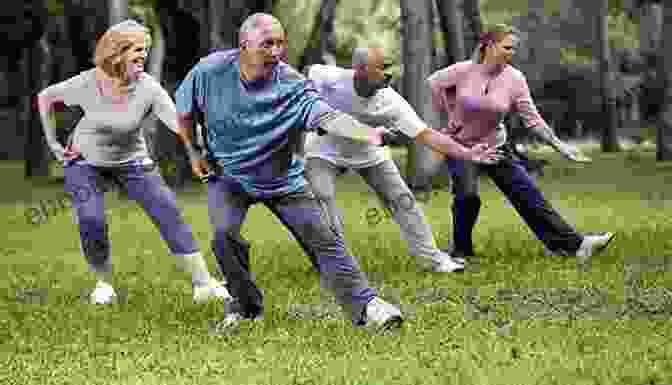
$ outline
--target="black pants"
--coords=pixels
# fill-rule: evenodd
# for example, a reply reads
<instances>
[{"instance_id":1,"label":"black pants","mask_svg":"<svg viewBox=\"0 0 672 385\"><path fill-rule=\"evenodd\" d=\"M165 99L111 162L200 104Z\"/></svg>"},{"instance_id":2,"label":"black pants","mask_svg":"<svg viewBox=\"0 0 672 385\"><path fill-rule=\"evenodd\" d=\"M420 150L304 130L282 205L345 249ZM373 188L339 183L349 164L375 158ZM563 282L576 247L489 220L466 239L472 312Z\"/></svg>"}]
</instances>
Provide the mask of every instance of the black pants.
<instances>
[{"instance_id":1,"label":"black pants","mask_svg":"<svg viewBox=\"0 0 672 385\"><path fill-rule=\"evenodd\" d=\"M481 171L486 172L496 185L505 195L519 214L539 239L553 252L571 254L577 251L582 243L583 237L561 217L559 213L552 208L528 173L525 166L525 160L519 157L509 148L505 148L506 157L496 165L487 165L466 161L452 159L447 161L453 183L453 192L455 196L453 207L453 236L455 247L454 254L467 256L474 255L472 239L473 228L478 219L481 203L478 191L478 176Z\"/></svg>"}]
</instances>

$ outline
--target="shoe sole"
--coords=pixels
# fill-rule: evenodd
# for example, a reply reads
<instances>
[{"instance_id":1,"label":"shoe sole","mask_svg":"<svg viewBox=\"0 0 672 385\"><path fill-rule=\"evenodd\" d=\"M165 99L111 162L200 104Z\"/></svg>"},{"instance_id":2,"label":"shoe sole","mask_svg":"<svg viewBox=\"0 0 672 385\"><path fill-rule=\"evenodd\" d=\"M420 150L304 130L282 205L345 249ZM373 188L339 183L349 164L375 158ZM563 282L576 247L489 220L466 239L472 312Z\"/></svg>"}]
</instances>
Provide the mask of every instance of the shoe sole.
<instances>
[{"instance_id":1,"label":"shoe sole","mask_svg":"<svg viewBox=\"0 0 672 385\"><path fill-rule=\"evenodd\" d=\"M462 273L465 271L465 267L458 268L453 270L439 270L433 267L423 267L425 266L421 267L421 271L427 272L440 273Z\"/></svg>"},{"instance_id":2,"label":"shoe sole","mask_svg":"<svg viewBox=\"0 0 672 385\"><path fill-rule=\"evenodd\" d=\"M89 303L93 305L107 305L114 304L118 301L118 297L116 295L105 301L96 301L95 299L91 298L89 299Z\"/></svg>"},{"instance_id":3,"label":"shoe sole","mask_svg":"<svg viewBox=\"0 0 672 385\"><path fill-rule=\"evenodd\" d=\"M612 233L610 238L608 239L606 243L598 248L596 248L594 253L592 254L595 255L596 255L602 252L606 249L616 236L616 233Z\"/></svg>"},{"instance_id":4,"label":"shoe sole","mask_svg":"<svg viewBox=\"0 0 672 385\"><path fill-rule=\"evenodd\" d=\"M205 299L192 299L193 303L198 305L212 303L210 302L219 303L225 303L225 304L233 301L233 297L218 297L212 296Z\"/></svg>"},{"instance_id":5,"label":"shoe sole","mask_svg":"<svg viewBox=\"0 0 672 385\"><path fill-rule=\"evenodd\" d=\"M380 332L384 332L399 329L403 323L403 317L401 316L393 316L382 324L379 329Z\"/></svg>"}]
</instances>

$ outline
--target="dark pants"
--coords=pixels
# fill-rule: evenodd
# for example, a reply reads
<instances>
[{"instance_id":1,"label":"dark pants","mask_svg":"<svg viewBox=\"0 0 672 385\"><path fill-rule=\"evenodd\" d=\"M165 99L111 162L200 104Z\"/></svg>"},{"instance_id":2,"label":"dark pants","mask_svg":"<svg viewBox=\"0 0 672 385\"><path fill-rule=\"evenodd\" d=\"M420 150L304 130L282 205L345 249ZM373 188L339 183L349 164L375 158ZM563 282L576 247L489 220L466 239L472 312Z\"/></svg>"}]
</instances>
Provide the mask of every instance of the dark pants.
<instances>
[{"instance_id":1,"label":"dark pants","mask_svg":"<svg viewBox=\"0 0 672 385\"><path fill-rule=\"evenodd\" d=\"M453 233L456 255L461 254L467 256L474 255L472 239L472 231L479 214L481 203L478 191L478 178L480 170L486 172L511 203L539 240L543 242L548 249L557 253L574 253L580 247L583 237L554 210L537 187L525 168L523 160L508 152L506 158L495 165L483 165L468 161L454 160L447 160L453 183L453 192L455 196L453 207Z\"/></svg>"},{"instance_id":2,"label":"dark pants","mask_svg":"<svg viewBox=\"0 0 672 385\"><path fill-rule=\"evenodd\" d=\"M273 212L276 216L290 231L319 270L323 286L334 292L338 303L351 315L353 323L357 324L361 322L363 313L368 302L376 296L376 292L368 284L366 277L361 271L355 258L347 252L343 236L330 221L326 208L316 199L308 185L303 191L273 198L261 199L254 198L243 190L240 185L228 178L219 176L211 179L208 186L208 199L210 220L214 229L213 250L221 270L226 278L229 291L236 300L235 309L247 318L252 318L263 314L263 293L255 284L249 261L249 244L240 237L240 230L249 207L256 203L262 203Z\"/></svg>"}]
</instances>

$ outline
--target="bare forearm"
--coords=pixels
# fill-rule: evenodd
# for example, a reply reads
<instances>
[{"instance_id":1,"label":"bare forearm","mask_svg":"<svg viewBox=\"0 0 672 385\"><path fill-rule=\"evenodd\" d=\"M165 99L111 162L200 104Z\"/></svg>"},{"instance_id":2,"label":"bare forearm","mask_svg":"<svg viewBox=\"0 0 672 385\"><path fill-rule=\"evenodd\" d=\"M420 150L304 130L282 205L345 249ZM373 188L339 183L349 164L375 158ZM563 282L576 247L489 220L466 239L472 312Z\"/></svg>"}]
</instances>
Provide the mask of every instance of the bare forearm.
<instances>
[{"instance_id":1,"label":"bare forearm","mask_svg":"<svg viewBox=\"0 0 672 385\"><path fill-rule=\"evenodd\" d=\"M556 149L563 143L548 126L544 124L539 124L533 127L530 127L530 131L540 138L543 142Z\"/></svg>"},{"instance_id":2,"label":"bare forearm","mask_svg":"<svg viewBox=\"0 0 672 385\"><path fill-rule=\"evenodd\" d=\"M342 112L333 108L326 102L321 100L313 104L307 124L308 131L315 131L321 135L326 133L333 135L347 138L362 142L371 143L372 139L375 135L375 128L362 123L350 115Z\"/></svg>"},{"instance_id":3,"label":"bare forearm","mask_svg":"<svg viewBox=\"0 0 672 385\"><path fill-rule=\"evenodd\" d=\"M448 135L445 135L433 129L429 128L420 133L416 138L417 142L430 146L434 150L452 158L464 160L471 160L469 149L460 144Z\"/></svg>"},{"instance_id":4,"label":"bare forearm","mask_svg":"<svg viewBox=\"0 0 672 385\"><path fill-rule=\"evenodd\" d=\"M195 122L192 117L182 115L178 117L178 125L177 134L180 138L185 147L185 148L190 159L195 159L201 156L200 155L194 144L194 134L193 136Z\"/></svg>"}]
</instances>

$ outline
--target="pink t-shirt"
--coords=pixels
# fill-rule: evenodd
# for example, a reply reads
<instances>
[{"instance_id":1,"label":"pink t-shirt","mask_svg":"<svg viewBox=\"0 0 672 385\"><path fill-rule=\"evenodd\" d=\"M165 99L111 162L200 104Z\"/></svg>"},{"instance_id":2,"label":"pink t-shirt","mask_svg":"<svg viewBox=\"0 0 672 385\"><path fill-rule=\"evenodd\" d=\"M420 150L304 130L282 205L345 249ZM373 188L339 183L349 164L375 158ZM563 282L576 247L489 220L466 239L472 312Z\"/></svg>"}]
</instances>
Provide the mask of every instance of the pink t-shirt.
<instances>
[{"instance_id":1,"label":"pink t-shirt","mask_svg":"<svg viewBox=\"0 0 672 385\"><path fill-rule=\"evenodd\" d=\"M495 65L477 64L470 61L463 61L437 71L428 77L427 81L431 89L434 108L438 111L448 112L449 123L447 128L441 129L444 133L452 135L455 140L467 146L483 143L493 146L498 145L497 126L508 112L518 112L527 128L547 124L539 114L531 96L525 76L518 70L509 65Z\"/></svg>"}]
</instances>

